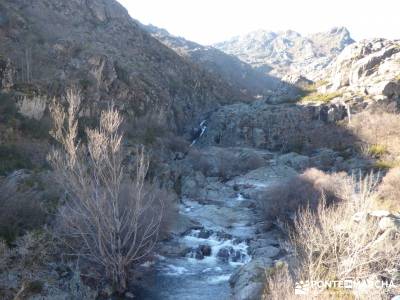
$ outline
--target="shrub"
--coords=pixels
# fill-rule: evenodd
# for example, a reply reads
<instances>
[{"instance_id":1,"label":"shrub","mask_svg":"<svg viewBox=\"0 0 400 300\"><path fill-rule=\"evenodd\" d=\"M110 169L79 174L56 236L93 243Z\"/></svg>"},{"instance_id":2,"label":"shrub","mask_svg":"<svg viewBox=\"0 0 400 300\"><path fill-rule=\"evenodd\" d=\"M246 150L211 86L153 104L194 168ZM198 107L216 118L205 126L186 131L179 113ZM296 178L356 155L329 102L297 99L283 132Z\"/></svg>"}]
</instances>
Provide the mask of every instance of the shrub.
<instances>
[{"instance_id":1,"label":"shrub","mask_svg":"<svg viewBox=\"0 0 400 300\"><path fill-rule=\"evenodd\" d=\"M0 175L6 175L13 171L17 169L29 169L33 167L32 163L29 158L29 157L20 151L19 151L17 147L12 145L0 145Z\"/></svg>"},{"instance_id":2,"label":"shrub","mask_svg":"<svg viewBox=\"0 0 400 300\"><path fill-rule=\"evenodd\" d=\"M38 96L34 96L33 98L29 98L26 96L21 99L20 100L17 105L20 113L21 114L26 117L34 119L39 120L42 118L47 105L47 98Z\"/></svg>"},{"instance_id":3,"label":"shrub","mask_svg":"<svg viewBox=\"0 0 400 300\"><path fill-rule=\"evenodd\" d=\"M14 290L14 296L10 298L0 293L5 299L29 299L35 294L41 293L44 287L44 283L42 280L44 274L42 270L47 270L51 254L53 252L55 242L50 235L37 230L27 233L16 240L12 248L8 248L6 255L8 261L5 267L5 269L11 273L19 272L15 280L15 284L19 285L19 291Z\"/></svg>"},{"instance_id":4,"label":"shrub","mask_svg":"<svg viewBox=\"0 0 400 300\"><path fill-rule=\"evenodd\" d=\"M17 106L15 100L10 97L10 95L6 94L0 92L0 122L5 123L10 123L16 116L18 111Z\"/></svg>"},{"instance_id":5,"label":"shrub","mask_svg":"<svg viewBox=\"0 0 400 300\"><path fill-rule=\"evenodd\" d=\"M373 168L379 170L387 170L395 167L399 164L397 162L393 161L382 160L378 160L373 163Z\"/></svg>"},{"instance_id":6,"label":"shrub","mask_svg":"<svg viewBox=\"0 0 400 300\"><path fill-rule=\"evenodd\" d=\"M124 124L125 130L127 133L127 138L139 143L146 145L152 145L156 143L159 138L165 137L166 133L166 127L164 123L164 117L162 113L158 115L147 115L138 117L132 122L128 124Z\"/></svg>"},{"instance_id":7,"label":"shrub","mask_svg":"<svg viewBox=\"0 0 400 300\"><path fill-rule=\"evenodd\" d=\"M383 178L378 190L379 199L377 202L378 205L384 208L395 211L400 211L400 168L396 167L390 170Z\"/></svg>"},{"instance_id":8,"label":"shrub","mask_svg":"<svg viewBox=\"0 0 400 300\"><path fill-rule=\"evenodd\" d=\"M282 266L276 266L273 268L273 272L267 272L267 284L262 299L265 300L283 300L281 299L290 300L299 299L294 293L295 283L292 278L287 264L283 264Z\"/></svg>"},{"instance_id":9,"label":"shrub","mask_svg":"<svg viewBox=\"0 0 400 300\"><path fill-rule=\"evenodd\" d=\"M163 218L164 202L157 186L145 181L146 176L149 166L149 160L142 147L136 151L135 176L132 181L124 171L123 163L122 138L119 128L123 120L118 112L112 106L100 116L100 126L96 129L86 129L87 143L79 142L77 138L78 121L77 116L81 100L79 91L72 89L67 92L68 112L64 111L60 104L53 103L51 110L54 122L53 137L59 142L60 147L52 151L48 157L55 171L55 175L60 185L64 187L68 195L64 205L59 212L60 233L64 233L67 240L73 240L71 244L76 254L84 253L86 258L102 269L120 294L127 289L128 273L133 264L139 262L151 252L158 238L159 231Z\"/></svg>"},{"instance_id":10,"label":"shrub","mask_svg":"<svg viewBox=\"0 0 400 300\"><path fill-rule=\"evenodd\" d=\"M259 205L264 212L264 216L268 219L276 217L285 217L285 215L292 213L302 207L308 207L315 209L318 205L322 196L330 204L339 201L343 193L342 189L345 183L348 179L344 173L327 174L317 169L312 168L306 170L303 174L281 181L270 186L263 191L257 198Z\"/></svg>"},{"instance_id":11,"label":"shrub","mask_svg":"<svg viewBox=\"0 0 400 300\"><path fill-rule=\"evenodd\" d=\"M214 168L212 163L209 157L200 151L200 150L194 148L193 147L188 154L188 159L189 159L194 170L199 171L204 175L207 176L217 176L217 170Z\"/></svg>"},{"instance_id":12,"label":"shrub","mask_svg":"<svg viewBox=\"0 0 400 300\"><path fill-rule=\"evenodd\" d=\"M46 214L41 205L36 192L30 188L23 191L9 185L3 184L0 187L0 207L2 208L0 211L0 238L4 239L10 245L17 237L28 231L40 228L46 222Z\"/></svg>"},{"instance_id":13,"label":"shrub","mask_svg":"<svg viewBox=\"0 0 400 300\"><path fill-rule=\"evenodd\" d=\"M164 146L170 151L175 152L187 153L189 151L190 143L182 137L171 134L168 134L162 141Z\"/></svg>"},{"instance_id":14,"label":"shrub","mask_svg":"<svg viewBox=\"0 0 400 300\"><path fill-rule=\"evenodd\" d=\"M382 156L387 153L387 147L384 145L375 144L370 146L369 146L367 150L367 153L370 155L378 158Z\"/></svg>"},{"instance_id":15,"label":"shrub","mask_svg":"<svg viewBox=\"0 0 400 300\"><path fill-rule=\"evenodd\" d=\"M51 125L51 120L47 117L43 117L40 121L35 119L25 118L27 117L20 116L19 119L19 128L21 132L33 138L40 139L46 139L50 137L49 132L51 128L50 123Z\"/></svg>"},{"instance_id":16,"label":"shrub","mask_svg":"<svg viewBox=\"0 0 400 300\"><path fill-rule=\"evenodd\" d=\"M342 201L336 205L328 206L325 201L320 202L315 212L307 208L300 210L295 219L294 227L289 229L290 240L288 248L295 256L292 272L292 281L319 281L340 280L351 278L358 280L363 279L380 279L395 278L400 261L400 255L398 251L400 240L398 235L393 235L391 231L381 232L378 227L376 218L361 218L355 221L354 214L362 212L369 212L376 196L375 190L377 183L376 177L372 174L363 179L349 181L344 187L344 192ZM324 299L340 294L343 290L338 289L316 290L309 291ZM380 299L384 296L398 291L378 289L368 291L370 299Z\"/></svg>"},{"instance_id":17,"label":"shrub","mask_svg":"<svg viewBox=\"0 0 400 300\"><path fill-rule=\"evenodd\" d=\"M351 122L348 126L349 130L356 136L358 137L360 141L366 145L366 151L363 151L368 155L380 158L400 156L400 115L396 113L382 110L375 111L365 111L353 116Z\"/></svg>"},{"instance_id":18,"label":"shrub","mask_svg":"<svg viewBox=\"0 0 400 300\"><path fill-rule=\"evenodd\" d=\"M31 107L25 104L19 108L24 109L23 113L32 117L32 118L24 116L18 112L18 107L15 101L11 96L11 95L0 93L0 122L19 130L23 133L31 137L41 139L49 137L48 133L50 128L50 119L43 116L44 111L36 111L43 109L43 107L39 108L35 106ZM22 103L27 103L30 101L25 99Z\"/></svg>"}]
</instances>

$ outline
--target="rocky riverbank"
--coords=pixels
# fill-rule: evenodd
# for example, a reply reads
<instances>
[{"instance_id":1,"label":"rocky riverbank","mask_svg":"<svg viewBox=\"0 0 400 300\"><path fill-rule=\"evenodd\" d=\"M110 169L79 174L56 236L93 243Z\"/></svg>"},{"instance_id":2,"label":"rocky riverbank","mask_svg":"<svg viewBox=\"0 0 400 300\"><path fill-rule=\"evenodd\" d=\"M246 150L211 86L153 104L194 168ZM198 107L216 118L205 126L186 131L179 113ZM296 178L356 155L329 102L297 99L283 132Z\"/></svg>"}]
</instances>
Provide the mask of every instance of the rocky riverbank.
<instances>
[{"instance_id":1,"label":"rocky riverbank","mask_svg":"<svg viewBox=\"0 0 400 300\"><path fill-rule=\"evenodd\" d=\"M263 290L265 278L265 269L271 266L286 253L280 247L281 231L272 223L265 220L257 207L256 195L258 190L281 179L296 174L295 169L279 164L276 155L267 151L258 151L258 155L265 158L262 166L245 174L234 176L224 183L217 177L206 177L197 171L183 179L179 219L180 228L176 228L170 239L161 243L154 260L146 262L141 266L144 273L140 292L142 299L204 299L208 294L211 298L226 299L253 299L259 297ZM214 151L230 151L221 149L205 148L199 150L209 154ZM243 152L243 149L229 150L233 152Z\"/></svg>"}]
</instances>

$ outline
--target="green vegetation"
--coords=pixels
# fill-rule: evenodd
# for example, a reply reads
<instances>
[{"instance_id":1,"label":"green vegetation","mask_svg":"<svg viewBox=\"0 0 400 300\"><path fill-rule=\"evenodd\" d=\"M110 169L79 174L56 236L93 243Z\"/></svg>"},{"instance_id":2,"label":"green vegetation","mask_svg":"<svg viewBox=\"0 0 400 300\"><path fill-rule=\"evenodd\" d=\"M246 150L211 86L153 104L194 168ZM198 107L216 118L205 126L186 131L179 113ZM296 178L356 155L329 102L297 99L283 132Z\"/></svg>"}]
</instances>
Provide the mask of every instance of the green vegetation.
<instances>
[{"instance_id":1,"label":"green vegetation","mask_svg":"<svg viewBox=\"0 0 400 300\"><path fill-rule=\"evenodd\" d=\"M334 99L334 98L342 96L342 94L341 92L321 93L315 92L313 92L304 96L299 99L299 102L304 103L311 102L315 102L326 103Z\"/></svg>"},{"instance_id":2,"label":"green vegetation","mask_svg":"<svg viewBox=\"0 0 400 300\"><path fill-rule=\"evenodd\" d=\"M11 124L18 112L14 99L13 99L7 94L0 93L0 123L9 124Z\"/></svg>"},{"instance_id":3,"label":"green vegetation","mask_svg":"<svg viewBox=\"0 0 400 300\"><path fill-rule=\"evenodd\" d=\"M378 169L385 170L391 169L397 166L398 164L397 162L393 161L381 160L377 160L379 161L374 162L373 167L374 169Z\"/></svg>"},{"instance_id":4,"label":"green vegetation","mask_svg":"<svg viewBox=\"0 0 400 300\"><path fill-rule=\"evenodd\" d=\"M375 144L370 146L369 146L367 150L367 153L370 155L378 158L382 156L388 152L388 150L386 146L381 144Z\"/></svg>"},{"instance_id":5,"label":"green vegetation","mask_svg":"<svg viewBox=\"0 0 400 300\"><path fill-rule=\"evenodd\" d=\"M88 79L81 79L79 82L80 85L83 91L85 91L89 89L92 84L92 82Z\"/></svg>"},{"instance_id":6,"label":"green vegetation","mask_svg":"<svg viewBox=\"0 0 400 300\"><path fill-rule=\"evenodd\" d=\"M0 145L0 175L6 175L16 169L29 169L33 167L32 163L29 158L29 157L24 154L18 150L16 146L12 145Z\"/></svg>"},{"instance_id":7,"label":"green vegetation","mask_svg":"<svg viewBox=\"0 0 400 300\"><path fill-rule=\"evenodd\" d=\"M327 80L319 80L311 84L306 85L308 86L303 87L303 91L307 93L308 94L312 93L316 93L318 88L325 85L329 84L329 81Z\"/></svg>"},{"instance_id":8,"label":"green vegetation","mask_svg":"<svg viewBox=\"0 0 400 300\"><path fill-rule=\"evenodd\" d=\"M9 94L0 93L0 122L8 127L12 127L13 129L21 131L24 134L29 137L39 139L47 139L49 136L49 132L51 125L51 121L49 117L44 117L41 121L34 119L28 118L18 113L18 110L15 99Z\"/></svg>"},{"instance_id":9,"label":"green vegetation","mask_svg":"<svg viewBox=\"0 0 400 300\"><path fill-rule=\"evenodd\" d=\"M326 103L337 97L343 96L341 92L319 93L318 90L319 87L329 84L330 83L326 80L320 80L308 85L307 85L302 88L303 94L298 100L298 102L304 103L311 102L319 102Z\"/></svg>"},{"instance_id":10,"label":"green vegetation","mask_svg":"<svg viewBox=\"0 0 400 300\"><path fill-rule=\"evenodd\" d=\"M45 118L40 121L37 120L24 117L18 114L19 125L18 128L23 133L30 137L38 139L45 139L49 138L49 131L51 127L51 121L50 119L45 117Z\"/></svg>"}]
</instances>

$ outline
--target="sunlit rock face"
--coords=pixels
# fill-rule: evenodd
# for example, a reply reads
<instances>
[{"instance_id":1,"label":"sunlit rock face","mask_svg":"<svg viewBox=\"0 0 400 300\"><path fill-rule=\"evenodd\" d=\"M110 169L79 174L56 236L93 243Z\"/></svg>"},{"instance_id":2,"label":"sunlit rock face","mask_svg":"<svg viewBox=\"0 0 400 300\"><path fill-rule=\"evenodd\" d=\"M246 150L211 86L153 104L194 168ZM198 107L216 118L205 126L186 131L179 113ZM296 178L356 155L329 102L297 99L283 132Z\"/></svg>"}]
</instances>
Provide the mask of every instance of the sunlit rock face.
<instances>
[{"instance_id":1,"label":"sunlit rock face","mask_svg":"<svg viewBox=\"0 0 400 300\"><path fill-rule=\"evenodd\" d=\"M336 27L326 32L322 32L309 35L303 36L296 32L291 30L280 32L273 32L262 30L254 31L242 36L238 36L231 39L214 45L218 49L230 54L234 55L258 69L264 72L282 77L288 74L302 75L313 80L321 76L321 71L348 45L352 44L354 41L350 36L349 31L343 27Z\"/></svg>"},{"instance_id":2,"label":"sunlit rock face","mask_svg":"<svg viewBox=\"0 0 400 300\"><path fill-rule=\"evenodd\" d=\"M331 75L330 79L333 91L342 88L363 94L376 95L383 95L390 98L399 97L400 93L399 75L400 73L400 42L383 39L373 39L371 40L364 40L349 46L332 62L328 69Z\"/></svg>"}]
</instances>

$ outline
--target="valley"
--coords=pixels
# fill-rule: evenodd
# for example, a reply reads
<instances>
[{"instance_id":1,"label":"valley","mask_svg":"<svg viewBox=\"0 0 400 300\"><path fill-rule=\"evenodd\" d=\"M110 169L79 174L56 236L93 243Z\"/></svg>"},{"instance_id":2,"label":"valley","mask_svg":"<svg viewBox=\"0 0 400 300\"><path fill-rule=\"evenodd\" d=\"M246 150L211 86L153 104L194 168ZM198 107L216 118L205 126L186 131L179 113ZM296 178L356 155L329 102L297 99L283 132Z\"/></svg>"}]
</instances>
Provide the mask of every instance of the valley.
<instances>
[{"instance_id":1,"label":"valley","mask_svg":"<svg viewBox=\"0 0 400 300\"><path fill-rule=\"evenodd\" d=\"M192 300L211 299L258 300L299 299L294 293L297 281L341 279L351 277L378 281L390 279L396 283L393 288L305 289L317 299L399 299L399 259L400 206L398 202L400 177L400 41L378 38L354 41L346 27L336 27L325 32L303 35L291 30L280 32L259 30L212 45L201 45L131 18L126 9L115 0L37 0L0 1L0 299L95 299Z\"/></svg>"}]
</instances>

